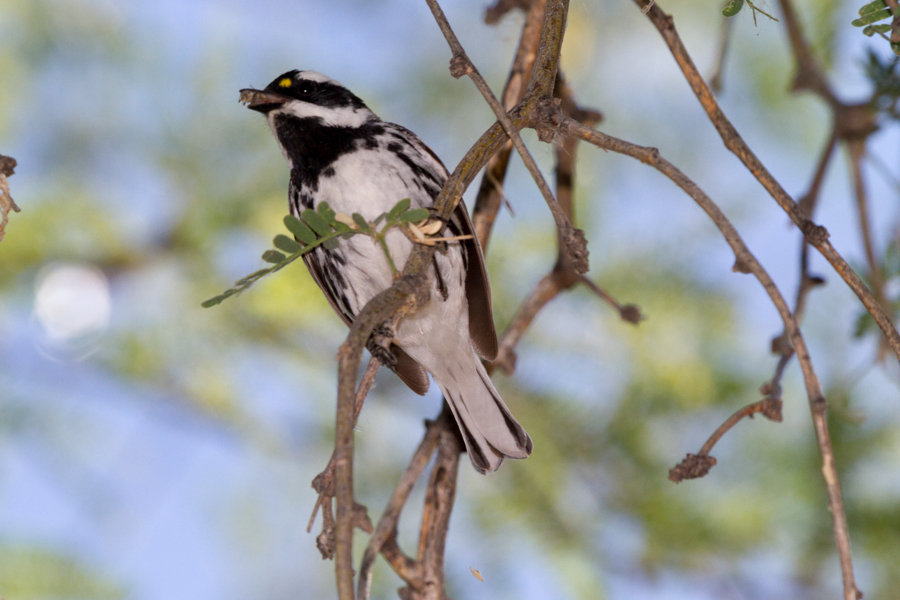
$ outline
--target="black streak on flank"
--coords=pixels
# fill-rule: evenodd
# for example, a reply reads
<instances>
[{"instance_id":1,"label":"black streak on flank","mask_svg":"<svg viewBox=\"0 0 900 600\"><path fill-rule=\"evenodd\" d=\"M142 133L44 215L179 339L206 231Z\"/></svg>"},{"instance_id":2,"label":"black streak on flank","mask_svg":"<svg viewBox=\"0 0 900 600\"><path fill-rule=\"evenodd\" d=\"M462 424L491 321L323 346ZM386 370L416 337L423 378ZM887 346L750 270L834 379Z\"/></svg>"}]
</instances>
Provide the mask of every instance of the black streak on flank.
<instances>
[{"instance_id":1,"label":"black streak on flank","mask_svg":"<svg viewBox=\"0 0 900 600\"><path fill-rule=\"evenodd\" d=\"M399 159L405 163L415 176L421 180L427 180L432 182L440 188L442 184L431 170L425 168L419 163L410 158L403 150L398 143L392 143L387 146L388 150L393 152Z\"/></svg>"},{"instance_id":2,"label":"black streak on flank","mask_svg":"<svg viewBox=\"0 0 900 600\"><path fill-rule=\"evenodd\" d=\"M442 299L445 301L447 300L449 295L449 291L443 278L441 274L439 266L437 261L437 257L433 255L432 259L433 263L434 270L436 275L436 282L439 293Z\"/></svg>"}]
</instances>

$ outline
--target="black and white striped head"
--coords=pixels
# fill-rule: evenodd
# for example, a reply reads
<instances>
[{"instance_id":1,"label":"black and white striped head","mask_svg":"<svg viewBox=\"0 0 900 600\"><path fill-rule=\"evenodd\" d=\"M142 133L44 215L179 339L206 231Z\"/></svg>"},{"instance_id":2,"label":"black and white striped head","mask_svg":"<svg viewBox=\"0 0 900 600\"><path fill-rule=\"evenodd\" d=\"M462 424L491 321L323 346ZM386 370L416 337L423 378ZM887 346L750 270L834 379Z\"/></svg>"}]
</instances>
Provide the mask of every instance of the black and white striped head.
<instances>
[{"instance_id":1,"label":"black and white striped head","mask_svg":"<svg viewBox=\"0 0 900 600\"><path fill-rule=\"evenodd\" d=\"M242 99L248 103L248 107L266 115L270 126L274 126L276 119L280 118L309 119L316 120L317 124L332 127L356 128L377 117L368 108L362 100L338 82L318 72L309 70L305 71L292 70L281 75L274 80L263 90L241 90Z\"/></svg>"}]
</instances>

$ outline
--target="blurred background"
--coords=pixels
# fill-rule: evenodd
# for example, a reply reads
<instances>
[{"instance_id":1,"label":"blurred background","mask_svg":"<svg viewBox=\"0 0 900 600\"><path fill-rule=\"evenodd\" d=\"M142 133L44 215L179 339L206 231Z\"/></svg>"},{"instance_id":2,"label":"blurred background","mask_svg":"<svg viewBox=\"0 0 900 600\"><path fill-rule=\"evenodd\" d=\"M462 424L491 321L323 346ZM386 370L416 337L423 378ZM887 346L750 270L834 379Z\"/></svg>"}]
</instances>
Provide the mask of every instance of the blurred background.
<instances>
[{"instance_id":1,"label":"blurred background","mask_svg":"<svg viewBox=\"0 0 900 600\"><path fill-rule=\"evenodd\" d=\"M329 460L332 438L337 349L346 332L301 265L287 269L211 310L199 304L257 268L286 211L287 168L262 118L238 104L239 88L264 85L287 69L317 69L345 83L383 117L411 128L452 167L494 118L470 82L448 76L449 51L424 2L341 0L0 0L0 152L19 160L10 188L22 212L11 216L0 250L0 594L7 600L71 598L152 600L334 598L333 564L322 561L305 526L316 499L309 482ZM736 409L758 399L777 362L768 351L782 324L756 280L732 272L733 255L704 214L668 180L638 162L582 146L578 161L577 222L589 239L592 278L617 298L640 306L647 319L634 328L584 288L560 297L544 310L519 347L516 375L494 377L504 398L535 440L534 455L482 478L463 461L446 562L450 597L464 599L673 599L838 598L842 588L819 458L798 367L792 362L785 379L784 422L743 421L715 447L718 464L705 479L673 485L666 473ZM581 104L604 112L602 131L659 149L721 204L789 299L797 288L799 238L775 203L721 144L654 28L629 1L574 0L561 63ZM831 406L830 420L849 518L859 585L869 598L900 598L900 400L897 363L877 361L877 336L856 333L862 308L826 262L813 252L812 271L829 282L812 293L804 330ZM804 194L829 128L829 113L817 98L788 95L793 69L782 25L744 11L736 19L720 102L746 140L791 194ZM390 373L381 373L357 426L356 495L375 519L423 433L422 421L439 413L440 394L416 397ZM515 214L501 212L488 256L498 331L555 260L555 234L550 214L517 158L505 183ZM813 0L797 3L808 33L843 99L865 99L872 89L864 70L868 48L887 56L887 44L849 26L860 3ZM900 294L896 261L900 205L900 134L887 122L868 147L879 159L865 164L877 253L885 259L891 297ZM499 93L518 41L522 14L509 14L496 28L483 25L485 0L461 0L444 6L469 55ZM855 265L865 265L845 155L839 152L827 176L817 219L830 230L832 243ZM720 5L694 0L664 1L702 72L712 74L722 19ZM421 495L413 497L401 523L400 546L414 549ZM394 598L401 581L382 564L375 570L374 598ZM552 148L524 133L546 174L552 174Z\"/></svg>"}]
</instances>

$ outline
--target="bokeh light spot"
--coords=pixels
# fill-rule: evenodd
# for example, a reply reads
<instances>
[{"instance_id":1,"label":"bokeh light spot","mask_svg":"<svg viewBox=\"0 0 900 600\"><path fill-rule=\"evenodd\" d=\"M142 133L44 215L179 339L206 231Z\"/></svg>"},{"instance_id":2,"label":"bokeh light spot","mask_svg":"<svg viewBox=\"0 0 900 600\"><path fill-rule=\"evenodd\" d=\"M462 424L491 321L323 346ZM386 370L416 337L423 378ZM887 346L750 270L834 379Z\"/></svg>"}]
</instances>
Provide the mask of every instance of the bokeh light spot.
<instances>
[{"instance_id":1,"label":"bokeh light spot","mask_svg":"<svg viewBox=\"0 0 900 600\"><path fill-rule=\"evenodd\" d=\"M111 312L111 300L108 282L104 274L93 265L65 263L53 263L44 267L39 274L36 289L34 312L48 339L52 342L63 344L103 333L109 324Z\"/></svg>"}]
</instances>

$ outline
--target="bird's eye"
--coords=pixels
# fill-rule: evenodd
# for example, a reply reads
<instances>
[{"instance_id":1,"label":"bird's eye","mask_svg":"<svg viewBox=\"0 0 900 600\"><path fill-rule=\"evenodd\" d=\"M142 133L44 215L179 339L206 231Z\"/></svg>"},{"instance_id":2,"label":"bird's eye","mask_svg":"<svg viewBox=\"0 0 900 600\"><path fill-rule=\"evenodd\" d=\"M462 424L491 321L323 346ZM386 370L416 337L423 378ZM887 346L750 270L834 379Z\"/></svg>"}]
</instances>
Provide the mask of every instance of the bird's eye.
<instances>
[{"instance_id":1,"label":"bird's eye","mask_svg":"<svg viewBox=\"0 0 900 600\"><path fill-rule=\"evenodd\" d=\"M315 93L316 89L316 83L311 81L302 81L297 84L297 92L300 96L307 97L311 96Z\"/></svg>"}]
</instances>

